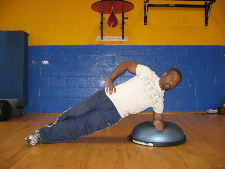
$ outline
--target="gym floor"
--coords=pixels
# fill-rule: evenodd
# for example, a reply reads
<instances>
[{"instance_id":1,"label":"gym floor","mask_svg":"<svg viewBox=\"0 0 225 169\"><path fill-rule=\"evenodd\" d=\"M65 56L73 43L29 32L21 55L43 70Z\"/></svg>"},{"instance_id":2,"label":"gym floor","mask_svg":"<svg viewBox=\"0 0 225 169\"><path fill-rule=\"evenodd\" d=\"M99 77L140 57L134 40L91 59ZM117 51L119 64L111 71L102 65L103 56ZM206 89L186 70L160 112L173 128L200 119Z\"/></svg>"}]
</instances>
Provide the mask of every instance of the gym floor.
<instances>
[{"instance_id":1,"label":"gym floor","mask_svg":"<svg viewBox=\"0 0 225 169\"><path fill-rule=\"evenodd\" d=\"M35 130L40 128L56 118L57 114L47 114L43 115L33 114L26 114L19 118L15 118L0 123L0 169L48 169L52 168L69 169L97 169L101 168L108 169L141 169L145 168L158 169L184 169L188 168L193 169L225 169L225 116L219 115L210 115L198 113L178 113L176 114L165 114L165 120L173 122L179 125L183 130L187 137L187 142L179 146L165 147L151 147L139 145L127 141L127 137L130 133L134 126L144 121L152 120L152 115L133 115L124 119L118 124L112 127L92 135L81 138L74 142L70 143L42 144L32 147L25 142L24 138Z\"/></svg>"}]
</instances>

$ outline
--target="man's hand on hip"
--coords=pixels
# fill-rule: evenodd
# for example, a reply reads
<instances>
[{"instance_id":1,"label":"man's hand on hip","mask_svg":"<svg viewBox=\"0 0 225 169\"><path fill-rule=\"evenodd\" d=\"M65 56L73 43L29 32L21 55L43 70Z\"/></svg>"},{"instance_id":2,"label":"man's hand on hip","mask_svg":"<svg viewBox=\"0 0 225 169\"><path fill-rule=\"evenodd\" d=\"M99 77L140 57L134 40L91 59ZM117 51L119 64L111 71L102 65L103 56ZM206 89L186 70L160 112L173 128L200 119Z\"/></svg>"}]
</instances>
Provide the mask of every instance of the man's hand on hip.
<instances>
[{"instance_id":1,"label":"man's hand on hip","mask_svg":"<svg viewBox=\"0 0 225 169\"><path fill-rule=\"evenodd\" d=\"M116 88L113 82L113 80L112 82L109 78L106 82L106 93L107 91L110 95L114 92L115 93L116 92Z\"/></svg>"}]
</instances>

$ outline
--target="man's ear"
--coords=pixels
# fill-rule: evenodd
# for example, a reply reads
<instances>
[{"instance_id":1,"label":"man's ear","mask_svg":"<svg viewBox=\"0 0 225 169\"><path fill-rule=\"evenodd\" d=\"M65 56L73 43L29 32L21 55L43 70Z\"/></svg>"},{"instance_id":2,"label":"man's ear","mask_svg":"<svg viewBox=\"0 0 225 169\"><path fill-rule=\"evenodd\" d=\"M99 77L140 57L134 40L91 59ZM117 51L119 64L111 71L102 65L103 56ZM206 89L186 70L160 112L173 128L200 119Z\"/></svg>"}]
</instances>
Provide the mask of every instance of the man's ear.
<instances>
[{"instance_id":1,"label":"man's ear","mask_svg":"<svg viewBox=\"0 0 225 169\"><path fill-rule=\"evenodd\" d=\"M163 72L163 77L165 77L168 73L166 71L164 74Z\"/></svg>"}]
</instances>

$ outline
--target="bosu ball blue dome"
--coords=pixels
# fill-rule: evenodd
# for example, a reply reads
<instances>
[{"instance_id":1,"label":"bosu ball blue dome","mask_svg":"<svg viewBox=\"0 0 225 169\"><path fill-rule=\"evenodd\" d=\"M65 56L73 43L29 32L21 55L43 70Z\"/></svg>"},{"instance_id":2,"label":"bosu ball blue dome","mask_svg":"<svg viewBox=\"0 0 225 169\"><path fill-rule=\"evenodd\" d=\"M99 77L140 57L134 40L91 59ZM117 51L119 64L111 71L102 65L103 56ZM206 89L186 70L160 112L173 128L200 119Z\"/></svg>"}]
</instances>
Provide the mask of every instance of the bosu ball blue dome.
<instances>
[{"instance_id":1,"label":"bosu ball blue dome","mask_svg":"<svg viewBox=\"0 0 225 169\"><path fill-rule=\"evenodd\" d=\"M165 126L164 130L161 131L157 130L156 129L152 121L147 121L137 125L133 130L131 134L128 136L128 140L129 140L137 144L145 145L150 146L156 146L160 147L167 146L179 145L185 142L186 141L186 137L182 129L176 124L171 122L165 121L164 122L164 126Z\"/></svg>"}]
</instances>

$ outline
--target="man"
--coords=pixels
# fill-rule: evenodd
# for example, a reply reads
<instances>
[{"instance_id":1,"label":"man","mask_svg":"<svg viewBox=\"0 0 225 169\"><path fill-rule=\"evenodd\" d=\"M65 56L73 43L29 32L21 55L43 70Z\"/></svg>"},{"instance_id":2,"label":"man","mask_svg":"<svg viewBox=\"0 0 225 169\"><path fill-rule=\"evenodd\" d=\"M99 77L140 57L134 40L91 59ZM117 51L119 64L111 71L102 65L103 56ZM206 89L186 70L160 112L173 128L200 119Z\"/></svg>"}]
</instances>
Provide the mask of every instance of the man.
<instances>
[{"instance_id":1,"label":"man","mask_svg":"<svg viewBox=\"0 0 225 169\"><path fill-rule=\"evenodd\" d=\"M56 119L56 121L42 128L26 138L29 144L34 145L38 143L48 143L69 142L73 141L82 136L88 135L109 127L116 124L123 118L129 115L141 112L152 106L154 112L153 118L154 120L154 124L157 130L163 130L164 126L162 112L163 114L164 103L163 105L165 91L176 87L182 79L182 76L179 70L175 69L170 69L168 72L164 73L161 79L148 67L131 61L124 61L118 65L106 82L106 89L98 91L98 92L66 111ZM114 83L115 79L126 71L137 75L122 84L115 86Z\"/></svg>"}]
</instances>

